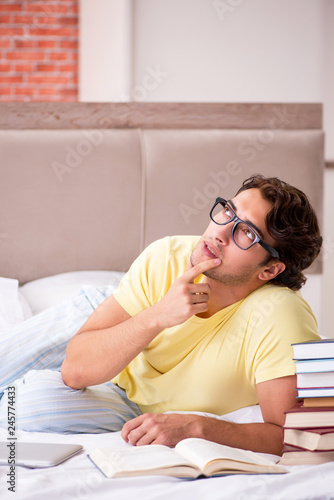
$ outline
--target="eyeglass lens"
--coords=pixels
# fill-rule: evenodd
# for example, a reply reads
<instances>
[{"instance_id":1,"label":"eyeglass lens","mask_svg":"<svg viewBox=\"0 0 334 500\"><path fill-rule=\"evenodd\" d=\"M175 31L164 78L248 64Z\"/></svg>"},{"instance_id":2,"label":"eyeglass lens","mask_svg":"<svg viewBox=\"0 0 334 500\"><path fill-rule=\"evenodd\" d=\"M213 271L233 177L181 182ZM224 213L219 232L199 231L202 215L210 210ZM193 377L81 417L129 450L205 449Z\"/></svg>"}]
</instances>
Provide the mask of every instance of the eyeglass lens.
<instances>
[{"instance_id":1,"label":"eyeglass lens","mask_svg":"<svg viewBox=\"0 0 334 500\"><path fill-rule=\"evenodd\" d=\"M256 238L256 234L250 226L243 222L238 221L234 227L233 238L236 244L242 249L247 249L255 242ZM232 221L235 215L231 208L227 204L219 203L215 207L212 212L212 218L217 224L224 225Z\"/></svg>"}]
</instances>

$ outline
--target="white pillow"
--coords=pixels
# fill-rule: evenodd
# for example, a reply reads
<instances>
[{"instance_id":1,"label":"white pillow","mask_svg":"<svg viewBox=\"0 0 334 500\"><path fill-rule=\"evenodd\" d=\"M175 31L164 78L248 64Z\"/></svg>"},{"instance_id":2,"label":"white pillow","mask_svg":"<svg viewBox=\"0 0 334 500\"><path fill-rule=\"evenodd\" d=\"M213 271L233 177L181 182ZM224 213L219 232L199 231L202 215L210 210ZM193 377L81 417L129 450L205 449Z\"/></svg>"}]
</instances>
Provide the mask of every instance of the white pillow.
<instances>
[{"instance_id":1,"label":"white pillow","mask_svg":"<svg viewBox=\"0 0 334 500\"><path fill-rule=\"evenodd\" d=\"M32 316L32 312L25 298L19 292L18 280L0 277L0 333L9 330L18 324Z\"/></svg>"},{"instance_id":2,"label":"white pillow","mask_svg":"<svg viewBox=\"0 0 334 500\"><path fill-rule=\"evenodd\" d=\"M19 291L18 290L18 294L19 302L21 307L23 319L24 322L27 318L28 319L33 316L32 310L27 300L23 294Z\"/></svg>"},{"instance_id":3,"label":"white pillow","mask_svg":"<svg viewBox=\"0 0 334 500\"><path fill-rule=\"evenodd\" d=\"M65 273L43 278L29 282L20 287L20 292L29 304L33 315L35 315L50 307L59 303L64 300L73 298L79 291L83 285L104 286L113 286L117 287L121 279L125 273L114 271L78 271Z\"/></svg>"}]
</instances>

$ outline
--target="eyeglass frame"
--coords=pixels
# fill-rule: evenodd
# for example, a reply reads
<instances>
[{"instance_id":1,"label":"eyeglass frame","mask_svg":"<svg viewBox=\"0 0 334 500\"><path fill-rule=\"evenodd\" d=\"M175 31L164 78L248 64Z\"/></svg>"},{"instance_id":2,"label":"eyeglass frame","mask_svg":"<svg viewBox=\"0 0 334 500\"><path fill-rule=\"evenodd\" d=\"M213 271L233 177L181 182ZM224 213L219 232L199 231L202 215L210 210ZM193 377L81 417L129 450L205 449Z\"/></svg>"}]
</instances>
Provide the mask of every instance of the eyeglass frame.
<instances>
[{"instance_id":1,"label":"eyeglass frame","mask_svg":"<svg viewBox=\"0 0 334 500\"><path fill-rule=\"evenodd\" d=\"M226 225L231 222L235 222L232 228L232 239L236 246L242 250L247 250L257 243L258 243L274 258L280 259L278 251L270 245L261 239L252 227L246 222L241 219L237 216L232 208L224 198L218 197L215 202L210 212L210 218L215 224L220 225ZM239 246L234 239L234 235L235 229L239 223L242 223L249 227L251 231L255 234L255 240L245 249ZM219 203L222 203L230 209L233 215L233 216L229 221L221 223L216 222L213 217L213 211Z\"/></svg>"}]
</instances>

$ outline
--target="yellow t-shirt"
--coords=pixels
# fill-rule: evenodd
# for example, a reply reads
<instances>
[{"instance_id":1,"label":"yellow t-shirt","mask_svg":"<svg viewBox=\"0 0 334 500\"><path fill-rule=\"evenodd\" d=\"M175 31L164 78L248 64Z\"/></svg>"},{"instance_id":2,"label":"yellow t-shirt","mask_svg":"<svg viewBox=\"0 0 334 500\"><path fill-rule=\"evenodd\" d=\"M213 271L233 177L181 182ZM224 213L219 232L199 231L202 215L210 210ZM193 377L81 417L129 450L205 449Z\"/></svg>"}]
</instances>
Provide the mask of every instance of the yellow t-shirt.
<instances>
[{"instance_id":1,"label":"yellow t-shirt","mask_svg":"<svg viewBox=\"0 0 334 500\"><path fill-rule=\"evenodd\" d=\"M193 316L181 325L163 330L113 381L125 390L129 399L137 403L142 412L189 411L202 411L221 415L245 406L257 404L256 383L294 374L295 369L291 344L318 338L316 321L309 306L297 292L267 283L236 303L227 307L206 319ZM183 274L187 268L190 255L200 236L176 236L161 239L148 246L133 264L113 295L120 305L132 316L157 302L165 295L176 278Z\"/></svg>"}]
</instances>

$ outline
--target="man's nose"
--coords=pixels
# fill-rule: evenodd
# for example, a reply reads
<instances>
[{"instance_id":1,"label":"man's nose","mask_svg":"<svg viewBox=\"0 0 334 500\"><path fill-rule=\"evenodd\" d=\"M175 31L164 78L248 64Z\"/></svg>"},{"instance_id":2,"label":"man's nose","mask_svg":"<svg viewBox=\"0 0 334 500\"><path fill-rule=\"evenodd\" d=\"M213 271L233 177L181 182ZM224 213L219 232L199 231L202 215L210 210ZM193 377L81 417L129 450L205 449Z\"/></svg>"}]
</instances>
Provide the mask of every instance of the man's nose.
<instances>
[{"instance_id":1,"label":"man's nose","mask_svg":"<svg viewBox=\"0 0 334 500\"><path fill-rule=\"evenodd\" d=\"M223 245L228 245L232 238L232 231L234 226L234 222L232 221L224 225L216 225L214 239L219 243Z\"/></svg>"}]
</instances>

